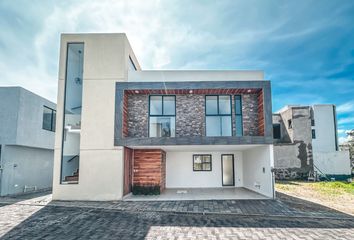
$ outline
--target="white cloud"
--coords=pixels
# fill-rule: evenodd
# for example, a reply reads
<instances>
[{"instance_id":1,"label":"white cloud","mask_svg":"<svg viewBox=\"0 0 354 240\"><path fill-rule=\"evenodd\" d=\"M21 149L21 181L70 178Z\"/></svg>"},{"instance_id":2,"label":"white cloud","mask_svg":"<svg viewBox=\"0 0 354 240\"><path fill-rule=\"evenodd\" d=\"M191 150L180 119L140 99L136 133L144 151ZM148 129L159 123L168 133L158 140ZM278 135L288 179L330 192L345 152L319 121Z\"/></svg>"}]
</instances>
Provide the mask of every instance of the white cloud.
<instances>
[{"instance_id":1,"label":"white cloud","mask_svg":"<svg viewBox=\"0 0 354 240\"><path fill-rule=\"evenodd\" d=\"M339 129L337 130L338 134L342 134L346 132L346 130L344 129Z\"/></svg>"},{"instance_id":2,"label":"white cloud","mask_svg":"<svg viewBox=\"0 0 354 240\"><path fill-rule=\"evenodd\" d=\"M340 118L338 121L338 123L339 125L351 123L352 124L354 124L354 117L346 117L344 118Z\"/></svg>"},{"instance_id":3,"label":"white cloud","mask_svg":"<svg viewBox=\"0 0 354 240\"><path fill-rule=\"evenodd\" d=\"M351 101L347 102L338 106L337 107L336 109L338 113L344 113L353 112L354 114L354 101Z\"/></svg>"},{"instance_id":4,"label":"white cloud","mask_svg":"<svg viewBox=\"0 0 354 240\"><path fill-rule=\"evenodd\" d=\"M339 137L338 140L339 144L342 144L348 141L347 137Z\"/></svg>"}]
</instances>

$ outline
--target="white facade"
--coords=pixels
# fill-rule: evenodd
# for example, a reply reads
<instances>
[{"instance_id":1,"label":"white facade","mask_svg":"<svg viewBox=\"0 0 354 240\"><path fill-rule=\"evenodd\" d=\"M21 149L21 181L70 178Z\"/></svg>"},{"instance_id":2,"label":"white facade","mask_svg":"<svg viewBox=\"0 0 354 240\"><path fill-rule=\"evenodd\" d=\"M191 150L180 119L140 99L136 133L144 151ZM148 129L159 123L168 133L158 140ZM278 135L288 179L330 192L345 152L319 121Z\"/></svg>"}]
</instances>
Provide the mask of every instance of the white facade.
<instances>
[{"instance_id":1,"label":"white facade","mask_svg":"<svg viewBox=\"0 0 354 240\"><path fill-rule=\"evenodd\" d=\"M349 156L349 151L335 151L333 152L315 152L314 155L314 163L317 169L320 169L320 171L326 174L335 175L351 175L351 164Z\"/></svg>"},{"instance_id":2,"label":"white facade","mask_svg":"<svg viewBox=\"0 0 354 240\"><path fill-rule=\"evenodd\" d=\"M114 200L121 199L123 194L123 154L122 147L118 147L114 146L115 83L119 81L127 81L127 74L129 66L129 57L133 59L135 66L139 69L139 65L131 48L125 34L63 34L61 38L59 73L58 105L55 150L54 172L53 179L53 199L68 200ZM78 184L60 184L61 170L62 133L63 123L64 93L66 70L66 56L67 44L71 42L84 42L83 84L82 95L82 110L80 138L80 161L79 165L80 173Z\"/></svg>"},{"instance_id":3,"label":"white facade","mask_svg":"<svg viewBox=\"0 0 354 240\"><path fill-rule=\"evenodd\" d=\"M210 152L206 151L195 151L191 152L184 151L174 152L166 152L166 188L217 188L222 187L222 185L221 154L234 154L234 167L235 187L243 187L243 165L242 151L230 152L232 151L221 151L217 152L213 151ZM193 154L212 154L212 171L193 171Z\"/></svg>"},{"instance_id":4,"label":"white facade","mask_svg":"<svg viewBox=\"0 0 354 240\"><path fill-rule=\"evenodd\" d=\"M58 88L58 103L53 183L53 200L95 200L99 201L118 200L123 198L124 170L124 147L114 146L115 118L115 103L116 83L127 81L174 81L178 80L185 81L249 80L264 80L264 75L262 71L141 71L138 63L127 39L125 34L63 34L61 38ZM179 187L221 187L221 174L220 157L221 153L226 152L234 154L235 164L235 187L246 187L269 197L273 197L273 188L269 188L272 182L271 170L273 159L271 145L256 146L250 144L248 148L259 148L255 151L243 149L222 149L218 146L208 146L187 150L182 146L175 146L176 150L166 150L166 182L168 188ZM72 151L71 155L79 154L79 179L76 184L62 183L60 180L62 176L61 169L62 162L64 99L66 77L71 74L66 72L67 47L69 43L84 43L84 49L81 120L79 124L81 129L72 132L72 141L75 142L75 134L80 134L79 147L65 149L65 153ZM210 173L192 172L192 155L196 153L208 151L213 155L213 169ZM137 71L132 71L131 59ZM243 157L244 153L248 154L245 161ZM74 149L79 149L77 154Z\"/></svg>"},{"instance_id":5,"label":"white facade","mask_svg":"<svg viewBox=\"0 0 354 240\"><path fill-rule=\"evenodd\" d=\"M269 198L274 198L274 193L273 178L271 170L274 166L273 149L273 145L249 145L229 146L225 145L215 146L192 146L158 146L166 152L166 188L180 189L189 188L225 188L222 184L222 173L221 156L232 154L234 157L234 186L226 186L226 188L237 188L242 187L261 194ZM193 155L210 154L212 157L212 171L193 171Z\"/></svg>"},{"instance_id":6,"label":"white facade","mask_svg":"<svg viewBox=\"0 0 354 240\"><path fill-rule=\"evenodd\" d=\"M264 71L254 71L232 70L227 71L223 70L163 70L159 71L153 70L144 70L140 71L128 71L128 81L133 82L164 82L187 81L260 81L264 80Z\"/></svg>"},{"instance_id":7,"label":"white facade","mask_svg":"<svg viewBox=\"0 0 354 240\"><path fill-rule=\"evenodd\" d=\"M311 128L315 130L315 136L312 140L313 152L330 152L338 150L337 133L337 127L335 106L329 104L327 105L314 105L312 108L313 112L314 126Z\"/></svg>"}]
</instances>

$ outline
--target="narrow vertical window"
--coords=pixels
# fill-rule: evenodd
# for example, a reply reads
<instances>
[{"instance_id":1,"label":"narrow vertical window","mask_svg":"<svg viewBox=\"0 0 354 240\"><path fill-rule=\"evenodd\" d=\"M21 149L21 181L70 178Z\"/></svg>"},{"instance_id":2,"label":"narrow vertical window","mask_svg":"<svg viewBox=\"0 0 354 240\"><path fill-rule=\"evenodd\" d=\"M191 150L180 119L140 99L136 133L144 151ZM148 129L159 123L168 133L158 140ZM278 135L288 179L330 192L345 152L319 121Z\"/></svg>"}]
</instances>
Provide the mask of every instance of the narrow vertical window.
<instances>
[{"instance_id":1,"label":"narrow vertical window","mask_svg":"<svg viewBox=\"0 0 354 240\"><path fill-rule=\"evenodd\" d=\"M63 126L62 147L61 170L61 183L78 183L79 179L80 141L81 123L82 101L83 71L84 49L84 43L69 43L67 46L66 74L65 83L64 106L64 122Z\"/></svg>"},{"instance_id":2,"label":"narrow vertical window","mask_svg":"<svg viewBox=\"0 0 354 240\"><path fill-rule=\"evenodd\" d=\"M292 120L290 118L288 121L288 128L291 129L292 129Z\"/></svg>"},{"instance_id":3,"label":"narrow vertical window","mask_svg":"<svg viewBox=\"0 0 354 240\"><path fill-rule=\"evenodd\" d=\"M205 99L206 126L206 136L232 136L231 112L231 99L229 95L223 95L217 96L208 95Z\"/></svg>"},{"instance_id":4,"label":"narrow vertical window","mask_svg":"<svg viewBox=\"0 0 354 240\"><path fill-rule=\"evenodd\" d=\"M312 129L312 139L316 139L316 133L315 129Z\"/></svg>"},{"instance_id":5,"label":"narrow vertical window","mask_svg":"<svg viewBox=\"0 0 354 240\"><path fill-rule=\"evenodd\" d=\"M137 69L131 57L129 55L129 70L134 71L138 70Z\"/></svg>"},{"instance_id":6,"label":"narrow vertical window","mask_svg":"<svg viewBox=\"0 0 354 240\"><path fill-rule=\"evenodd\" d=\"M242 96L240 95L235 95L235 107L236 125L236 136L243 136L243 124L242 107Z\"/></svg>"},{"instance_id":7,"label":"narrow vertical window","mask_svg":"<svg viewBox=\"0 0 354 240\"><path fill-rule=\"evenodd\" d=\"M281 128L280 124L273 124L273 139L281 139Z\"/></svg>"},{"instance_id":8,"label":"narrow vertical window","mask_svg":"<svg viewBox=\"0 0 354 240\"><path fill-rule=\"evenodd\" d=\"M157 96L150 96L149 107L149 137L175 137L175 111L176 113L175 104L175 100L176 102L175 96L159 95Z\"/></svg>"}]
</instances>

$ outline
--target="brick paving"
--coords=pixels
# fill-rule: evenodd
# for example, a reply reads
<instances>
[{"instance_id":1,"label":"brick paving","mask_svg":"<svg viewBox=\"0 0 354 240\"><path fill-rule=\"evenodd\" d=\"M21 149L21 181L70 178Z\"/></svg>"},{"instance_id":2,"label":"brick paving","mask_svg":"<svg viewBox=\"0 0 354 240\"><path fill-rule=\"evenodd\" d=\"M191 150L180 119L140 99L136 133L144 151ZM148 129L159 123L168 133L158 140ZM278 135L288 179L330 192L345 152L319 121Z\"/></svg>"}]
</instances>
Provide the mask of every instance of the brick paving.
<instances>
[{"instance_id":1,"label":"brick paving","mask_svg":"<svg viewBox=\"0 0 354 240\"><path fill-rule=\"evenodd\" d=\"M0 239L257 239L354 239L354 218L348 215L332 212L327 209L311 208L307 207L303 209L292 206L279 200L231 201L212 201L156 202L72 202L50 201L50 195L24 199L0 199Z\"/></svg>"}]
</instances>

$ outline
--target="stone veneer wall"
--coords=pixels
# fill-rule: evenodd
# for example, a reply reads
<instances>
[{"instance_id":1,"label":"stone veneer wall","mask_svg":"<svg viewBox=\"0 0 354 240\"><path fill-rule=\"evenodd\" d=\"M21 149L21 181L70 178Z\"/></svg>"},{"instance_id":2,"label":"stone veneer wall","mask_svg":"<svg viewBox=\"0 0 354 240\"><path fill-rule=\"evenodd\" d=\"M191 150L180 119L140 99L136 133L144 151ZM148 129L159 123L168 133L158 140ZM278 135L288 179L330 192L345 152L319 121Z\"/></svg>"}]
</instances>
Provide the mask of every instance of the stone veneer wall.
<instances>
[{"instance_id":1,"label":"stone veneer wall","mask_svg":"<svg viewBox=\"0 0 354 240\"><path fill-rule=\"evenodd\" d=\"M148 124L149 122L148 117L149 111L149 104L148 102L149 96L144 94L145 95L129 95L128 100L128 130L126 136L131 137L148 137Z\"/></svg>"},{"instance_id":2,"label":"stone veneer wall","mask_svg":"<svg viewBox=\"0 0 354 240\"><path fill-rule=\"evenodd\" d=\"M205 136L205 95L194 95L176 95L176 137L185 136Z\"/></svg>"},{"instance_id":3,"label":"stone veneer wall","mask_svg":"<svg viewBox=\"0 0 354 240\"><path fill-rule=\"evenodd\" d=\"M243 123L243 127L244 133L243 131L244 136L258 136L259 134L258 107L258 99L257 94L243 94L242 97L242 103Z\"/></svg>"},{"instance_id":4,"label":"stone veneer wall","mask_svg":"<svg viewBox=\"0 0 354 240\"><path fill-rule=\"evenodd\" d=\"M176 137L201 136L205 136L205 95L185 94L176 94ZM127 117L123 118L127 120L127 130L123 131L124 136L141 138L148 137L149 111L149 95L145 94L137 94L135 95L128 95L126 100L127 104ZM243 129L244 136L257 136L262 135L259 124L260 123L259 118L260 112L263 114L263 110L259 112L259 99L258 94L242 94ZM236 136L235 121L235 112L234 97L232 94L232 122L233 136Z\"/></svg>"},{"instance_id":5,"label":"stone veneer wall","mask_svg":"<svg viewBox=\"0 0 354 240\"><path fill-rule=\"evenodd\" d=\"M133 186L160 186L161 193L165 188L166 184L166 154L163 150L159 149L135 149L134 151L133 178L132 182Z\"/></svg>"}]
</instances>

